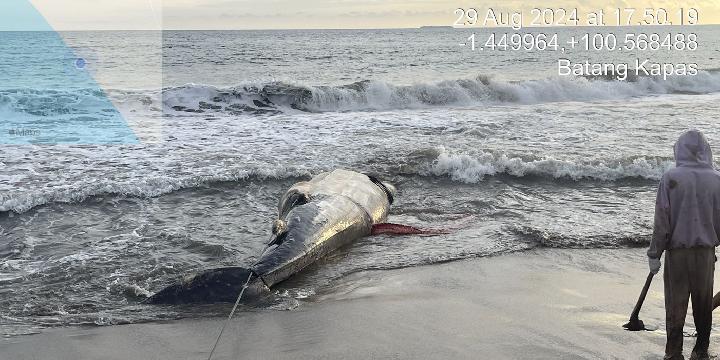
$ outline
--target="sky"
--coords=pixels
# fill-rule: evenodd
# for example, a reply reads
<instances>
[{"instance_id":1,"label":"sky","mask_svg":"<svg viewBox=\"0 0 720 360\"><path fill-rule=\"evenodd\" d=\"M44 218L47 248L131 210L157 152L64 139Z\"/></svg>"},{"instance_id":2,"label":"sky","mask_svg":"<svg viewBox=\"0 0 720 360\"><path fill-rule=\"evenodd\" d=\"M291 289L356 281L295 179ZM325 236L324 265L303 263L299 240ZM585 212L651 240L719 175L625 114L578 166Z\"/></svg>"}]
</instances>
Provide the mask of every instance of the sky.
<instances>
[{"instance_id":1,"label":"sky","mask_svg":"<svg viewBox=\"0 0 720 360\"><path fill-rule=\"evenodd\" d=\"M432 25L439 26L451 26L456 18L454 11L458 8L478 7L483 17L488 6L500 11L524 11L526 23L530 21L530 9L537 6L572 9L577 7L582 14L604 8L609 13L615 8L632 7L642 9L647 7L666 8L672 16L681 8L696 7L700 12L700 24L720 24L720 0L534 0L483 0L241 0L29 0L24 0L32 3L56 30L208 29L287 29L402 28Z\"/></svg>"}]
</instances>

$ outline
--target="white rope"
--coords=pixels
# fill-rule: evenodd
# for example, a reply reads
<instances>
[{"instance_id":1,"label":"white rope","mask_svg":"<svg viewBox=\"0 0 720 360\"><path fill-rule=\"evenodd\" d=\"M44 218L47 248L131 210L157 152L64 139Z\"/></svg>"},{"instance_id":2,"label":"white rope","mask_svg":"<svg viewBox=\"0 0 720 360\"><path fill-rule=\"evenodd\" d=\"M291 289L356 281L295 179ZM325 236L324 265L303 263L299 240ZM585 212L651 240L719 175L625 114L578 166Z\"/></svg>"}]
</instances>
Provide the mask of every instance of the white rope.
<instances>
[{"instance_id":1,"label":"white rope","mask_svg":"<svg viewBox=\"0 0 720 360\"><path fill-rule=\"evenodd\" d=\"M216 340L212 348L208 357L208 360L211 360L214 353L218 345L224 331L231 320L238 307L243 295L249 284L255 272L251 271L237 298L235 303L228 317L220 331ZM263 250L261 254L264 255L265 251L272 245L268 244ZM257 265L257 261L253 266Z\"/></svg>"},{"instance_id":2,"label":"white rope","mask_svg":"<svg viewBox=\"0 0 720 360\"><path fill-rule=\"evenodd\" d=\"M213 355L225 329L231 320L239 304L244 293L248 286L254 272L250 272L250 274L247 279L241 290L233 307L218 336L212 348L208 357L208 360L212 360L211 359Z\"/></svg>"}]
</instances>

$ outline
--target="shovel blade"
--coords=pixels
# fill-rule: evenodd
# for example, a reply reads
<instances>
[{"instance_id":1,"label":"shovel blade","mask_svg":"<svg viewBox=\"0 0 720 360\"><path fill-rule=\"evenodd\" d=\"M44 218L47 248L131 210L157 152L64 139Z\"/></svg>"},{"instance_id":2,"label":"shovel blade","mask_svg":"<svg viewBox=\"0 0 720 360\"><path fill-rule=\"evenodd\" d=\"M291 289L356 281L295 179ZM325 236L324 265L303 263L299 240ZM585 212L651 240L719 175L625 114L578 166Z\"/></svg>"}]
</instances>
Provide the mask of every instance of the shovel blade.
<instances>
[{"instance_id":1,"label":"shovel blade","mask_svg":"<svg viewBox=\"0 0 720 360\"><path fill-rule=\"evenodd\" d=\"M628 331L653 331L657 330L657 327L652 325L646 325L642 320L636 319L630 319L630 321L622 326Z\"/></svg>"},{"instance_id":2,"label":"shovel blade","mask_svg":"<svg viewBox=\"0 0 720 360\"><path fill-rule=\"evenodd\" d=\"M636 319L630 319L630 321L622 326L624 328L629 331L642 331L646 330L645 326L642 320Z\"/></svg>"}]
</instances>

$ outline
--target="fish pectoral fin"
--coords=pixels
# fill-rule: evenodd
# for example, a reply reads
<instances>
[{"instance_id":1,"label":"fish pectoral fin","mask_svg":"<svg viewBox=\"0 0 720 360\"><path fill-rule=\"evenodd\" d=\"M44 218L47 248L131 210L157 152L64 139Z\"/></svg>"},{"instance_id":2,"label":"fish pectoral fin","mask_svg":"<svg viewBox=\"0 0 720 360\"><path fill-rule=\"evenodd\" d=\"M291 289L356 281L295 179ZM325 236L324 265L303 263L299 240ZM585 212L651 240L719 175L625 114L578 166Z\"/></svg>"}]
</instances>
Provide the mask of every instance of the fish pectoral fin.
<instances>
[{"instance_id":1,"label":"fish pectoral fin","mask_svg":"<svg viewBox=\"0 0 720 360\"><path fill-rule=\"evenodd\" d=\"M371 235L378 235L382 234L393 235L437 235L448 234L450 231L439 229L422 229L407 225L396 224L390 223L380 223L372 226Z\"/></svg>"}]
</instances>

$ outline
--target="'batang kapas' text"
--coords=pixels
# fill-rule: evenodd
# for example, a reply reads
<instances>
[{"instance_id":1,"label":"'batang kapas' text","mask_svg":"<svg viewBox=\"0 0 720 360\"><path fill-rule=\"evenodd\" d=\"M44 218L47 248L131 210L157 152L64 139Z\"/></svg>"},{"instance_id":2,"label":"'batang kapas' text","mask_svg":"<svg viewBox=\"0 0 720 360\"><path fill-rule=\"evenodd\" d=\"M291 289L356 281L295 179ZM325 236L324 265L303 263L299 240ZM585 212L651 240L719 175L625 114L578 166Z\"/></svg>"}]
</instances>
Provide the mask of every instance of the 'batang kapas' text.
<instances>
[{"instance_id":1,"label":"'batang kapas' text","mask_svg":"<svg viewBox=\"0 0 720 360\"><path fill-rule=\"evenodd\" d=\"M558 75L564 76L599 77L609 79L613 78L622 81L643 76L660 76L665 80L670 76L694 76L698 74L698 65L695 63L662 63L654 62L649 59L642 60L637 58L634 63L593 63L589 61L581 62L573 62L568 59L558 59Z\"/></svg>"}]
</instances>

